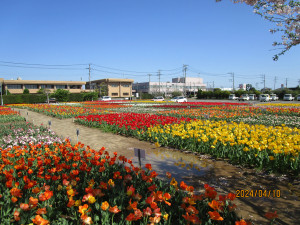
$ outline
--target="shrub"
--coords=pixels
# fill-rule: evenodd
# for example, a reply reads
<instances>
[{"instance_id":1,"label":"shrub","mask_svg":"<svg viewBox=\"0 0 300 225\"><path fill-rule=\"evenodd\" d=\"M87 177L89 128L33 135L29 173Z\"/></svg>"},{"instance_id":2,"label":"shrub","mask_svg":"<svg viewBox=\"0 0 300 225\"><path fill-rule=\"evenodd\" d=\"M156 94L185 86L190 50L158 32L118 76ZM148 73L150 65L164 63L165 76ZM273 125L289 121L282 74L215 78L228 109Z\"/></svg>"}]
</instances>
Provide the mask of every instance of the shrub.
<instances>
[{"instance_id":1,"label":"shrub","mask_svg":"<svg viewBox=\"0 0 300 225\"><path fill-rule=\"evenodd\" d=\"M70 92L67 90L62 89L58 89L53 93L53 97L54 97L58 100L56 101L62 102L66 102L70 99L68 99Z\"/></svg>"},{"instance_id":2,"label":"shrub","mask_svg":"<svg viewBox=\"0 0 300 225\"><path fill-rule=\"evenodd\" d=\"M28 89L26 87L23 91L23 94L29 94L30 93Z\"/></svg>"}]
</instances>

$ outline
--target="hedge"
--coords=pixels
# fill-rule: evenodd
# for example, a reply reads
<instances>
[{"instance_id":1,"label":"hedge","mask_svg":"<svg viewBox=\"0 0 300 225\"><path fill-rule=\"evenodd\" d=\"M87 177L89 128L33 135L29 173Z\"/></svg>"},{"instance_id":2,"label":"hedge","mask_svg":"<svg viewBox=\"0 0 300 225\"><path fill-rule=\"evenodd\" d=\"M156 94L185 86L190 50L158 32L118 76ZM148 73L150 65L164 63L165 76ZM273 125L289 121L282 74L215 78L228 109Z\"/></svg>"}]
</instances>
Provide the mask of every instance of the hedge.
<instances>
[{"instance_id":1,"label":"hedge","mask_svg":"<svg viewBox=\"0 0 300 225\"><path fill-rule=\"evenodd\" d=\"M26 103L30 104L37 103L45 103L47 99L46 95L40 94L16 94L12 95L3 95L3 103L6 104L21 104Z\"/></svg>"}]
</instances>

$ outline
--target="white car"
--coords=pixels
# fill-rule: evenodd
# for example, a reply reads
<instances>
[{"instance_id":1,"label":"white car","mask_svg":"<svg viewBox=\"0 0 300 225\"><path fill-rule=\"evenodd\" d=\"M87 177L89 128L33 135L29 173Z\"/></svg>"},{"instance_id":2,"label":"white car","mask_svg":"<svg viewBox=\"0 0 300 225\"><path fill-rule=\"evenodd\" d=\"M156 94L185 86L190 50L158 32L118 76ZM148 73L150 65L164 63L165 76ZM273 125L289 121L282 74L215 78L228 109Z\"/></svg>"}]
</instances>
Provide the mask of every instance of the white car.
<instances>
[{"instance_id":1,"label":"white car","mask_svg":"<svg viewBox=\"0 0 300 225\"><path fill-rule=\"evenodd\" d=\"M99 99L102 101L110 101L111 99L112 98L108 96L104 96Z\"/></svg>"},{"instance_id":2,"label":"white car","mask_svg":"<svg viewBox=\"0 0 300 225\"><path fill-rule=\"evenodd\" d=\"M240 101L249 101L249 95L247 94L243 94L240 96L241 97L237 99Z\"/></svg>"},{"instance_id":3,"label":"white car","mask_svg":"<svg viewBox=\"0 0 300 225\"><path fill-rule=\"evenodd\" d=\"M238 98L238 97L234 95L236 94L230 94L229 96L229 100L237 100Z\"/></svg>"},{"instance_id":4,"label":"white car","mask_svg":"<svg viewBox=\"0 0 300 225\"><path fill-rule=\"evenodd\" d=\"M275 101L279 99L276 95L277 94L270 94L270 97L271 101Z\"/></svg>"},{"instance_id":5,"label":"white car","mask_svg":"<svg viewBox=\"0 0 300 225\"><path fill-rule=\"evenodd\" d=\"M249 100L256 100L257 99L256 94L249 94Z\"/></svg>"},{"instance_id":6,"label":"white car","mask_svg":"<svg viewBox=\"0 0 300 225\"><path fill-rule=\"evenodd\" d=\"M300 102L300 94L298 94L296 98L298 102L299 100Z\"/></svg>"},{"instance_id":7,"label":"white car","mask_svg":"<svg viewBox=\"0 0 300 225\"><path fill-rule=\"evenodd\" d=\"M173 102L180 102L178 103L183 102L187 102L187 98L186 98L183 96L177 96L179 97L175 97L170 100Z\"/></svg>"},{"instance_id":8,"label":"white car","mask_svg":"<svg viewBox=\"0 0 300 225\"><path fill-rule=\"evenodd\" d=\"M260 101L262 102L266 102L270 101L270 96L267 94L261 94L260 97Z\"/></svg>"},{"instance_id":9,"label":"white car","mask_svg":"<svg viewBox=\"0 0 300 225\"><path fill-rule=\"evenodd\" d=\"M285 94L283 98L284 101L293 101L294 99L295 98L291 95L293 94Z\"/></svg>"},{"instance_id":10,"label":"white car","mask_svg":"<svg viewBox=\"0 0 300 225\"><path fill-rule=\"evenodd\" d=\"M162 96L158 96L156 97L155 97L151 100L154 101L164 101L164 97Z\"/></svg>"}]
</instances>

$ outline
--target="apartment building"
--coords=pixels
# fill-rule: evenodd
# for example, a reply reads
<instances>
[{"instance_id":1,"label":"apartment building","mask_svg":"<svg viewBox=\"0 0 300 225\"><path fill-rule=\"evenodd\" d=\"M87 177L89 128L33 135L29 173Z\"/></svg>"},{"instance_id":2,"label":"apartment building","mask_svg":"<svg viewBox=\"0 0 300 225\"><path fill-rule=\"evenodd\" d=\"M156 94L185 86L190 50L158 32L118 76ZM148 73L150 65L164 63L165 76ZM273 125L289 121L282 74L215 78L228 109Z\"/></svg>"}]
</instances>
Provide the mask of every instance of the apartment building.
<instances>
[{"instance_id":1,"label":"apartment building","mask_svg":"<svg viewBox=\"0 0 300 225\"><path fill-rule=\"evenodd\" d=\"M124 79L112 78L108 78L106 79L94 80L90 82L86 82L86 89L96 90L97 89L100 93L101 96L104 93L100 90L103 89L107 90L105 95L107 95L113 98L120 97L128 97L128 98L132 96L132 83L135 81L132 79Z\"/></svg>"},{"instance_id":2,"label":"apartment building","mask_svg":"<svg viewBox=\"0 0 300 225\"><path fill-rule=\"evenodd\" d=\"M5 80L2 78L0 78L0 84L2 87L3 93L5 93L7 89L11 94L22 94L24 90L24 89L28 89L30 94L31 93L33 94L38 92L38 90L42 88L50 90L50 92L53 92L58 89L62 89L69 90L71 94L72 93L79 93L83 91L83 87L86 83L87 82L79 81L53 81L31 80L23 80L19 78L16 80Z\"/></svg>"}]
</instances>

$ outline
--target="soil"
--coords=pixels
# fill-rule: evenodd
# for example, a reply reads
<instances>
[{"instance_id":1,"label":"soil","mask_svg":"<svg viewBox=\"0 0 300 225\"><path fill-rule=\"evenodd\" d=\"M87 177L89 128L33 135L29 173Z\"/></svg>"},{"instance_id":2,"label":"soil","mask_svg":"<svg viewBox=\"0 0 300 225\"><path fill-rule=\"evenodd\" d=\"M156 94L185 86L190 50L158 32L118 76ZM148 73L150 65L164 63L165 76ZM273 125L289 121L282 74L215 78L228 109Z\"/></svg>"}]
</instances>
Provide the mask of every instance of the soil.
<instances>
[{"instance_id":1,"label":"soil","mask_svg":"<svg viewBox=\"0 0 300 225\"><path fill-rule=\"evenodd\" d=\"M79 125L73 122L73 119L58 119L23 109L14 109L20 111L21 115L34 124L48 126L48 121L51 120L51 128L57 135L70 138L72 143L77 143L76 129L79 129L78 141L97 150L104 146L109 153L118 152L119 155L124 155L138 165L138 160L134 153L134 148L145 149L145 159L141 160L142 166L146 163L151 163L154 170L159 174L161 179L166 179L165 173L170 171L172 175L179 183L182 179L189 185L193 185L196 191L203 192L203 184L207 183L211 186L215 187L219 194L225 194L231 192L242 195L246 190L253 191L248 197L240 197L235 200L238 215L253 222L253 224L269 224L267 219L263 216L267 212L272 212L276 211L279 216L275 224L299 224L300 218L300 179L292 179L283 175L279 176L263 174L254 170L232 165L225 160L217 160L204 155L196 155L191 152L161 147L156 147L151 143L110 133L105 133L95 128L90 128ZM263 196L263 190L267 190L267 197Z\"/></svg>"}]
</instances>

